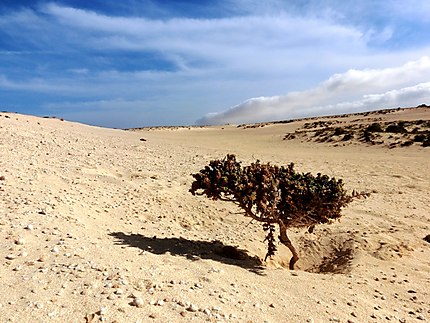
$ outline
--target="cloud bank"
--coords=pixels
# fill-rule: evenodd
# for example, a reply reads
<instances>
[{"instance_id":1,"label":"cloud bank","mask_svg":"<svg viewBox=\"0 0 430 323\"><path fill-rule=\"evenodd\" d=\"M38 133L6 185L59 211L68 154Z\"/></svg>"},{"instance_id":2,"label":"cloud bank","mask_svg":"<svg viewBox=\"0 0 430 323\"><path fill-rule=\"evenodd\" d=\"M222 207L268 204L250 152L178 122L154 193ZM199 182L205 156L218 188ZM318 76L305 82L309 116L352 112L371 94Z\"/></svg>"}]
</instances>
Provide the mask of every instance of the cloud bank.
<instances>
[{"instance_id":1,"label":"cloud bank","mask_svg":"<svg viewBox=\"0 0 430 323\"><path fill-rule=\"evenodd\" d=\"M335 74L314 88L298 92L291 92L282 96L261 97L253 98L224 111L216 113L210 113L198 120L196 124L203 124L208 125L234 123L252 123L305 117L374 110L384 108L403 106L412 106L424 103L430 103L430 58L425 56L418 60L409 62L401 66L382 69L350 70L341 74Z\"/></svg>"}]
</instances>

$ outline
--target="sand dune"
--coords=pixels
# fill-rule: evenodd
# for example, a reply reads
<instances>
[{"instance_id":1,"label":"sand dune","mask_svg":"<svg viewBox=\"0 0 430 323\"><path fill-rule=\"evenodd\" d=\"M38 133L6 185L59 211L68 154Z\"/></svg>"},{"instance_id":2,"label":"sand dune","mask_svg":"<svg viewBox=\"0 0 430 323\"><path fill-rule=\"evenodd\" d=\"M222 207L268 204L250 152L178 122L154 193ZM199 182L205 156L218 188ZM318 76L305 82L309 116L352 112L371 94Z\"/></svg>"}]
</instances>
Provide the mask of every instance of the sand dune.
<instances>
[{"instance_id":1,"label":"sand dune","mask_svg":"<svg viewBox=\"0 0 430 323\"><path fill-rule=\"evenodd\" d=\"M384 130L374 143L361 140L359 134L346 142L332 132L336 127L355 126L356 134L375 121L386 128L390 122L430 120L429 107L386 112L254 125L208 127L150 128L126 131L100 128L49 118L43 118L0 112L0 229L1 259L0 322L186 322L410 322L430 320L430 244L423 239L430 233L430 149L411 139L414 124L403 124L409 133L395 134L394 142ZM318 226L312 234L294 230L290 235L302 254L295 271L288 270L289 251L281 245L276 256L265 263L264 233L259 224L250 222L232 205L193 196L188 192L193 178L189 175L198 171L211 160L224 157L228 153L234 153L244 164L258 160L280 164L294 162L298 171L326 174L344 179L348 188L372 192L370 198L355 202L346 209L340 222ZM304 124L332 121L322 127L332 140L311 140L318 128L310 128ZM420 134L425 133L427 123L420 123ZM283 140L291 132L297 136ZM400 144L412 140L413 144Z\"/></svg>"}]
</instances>

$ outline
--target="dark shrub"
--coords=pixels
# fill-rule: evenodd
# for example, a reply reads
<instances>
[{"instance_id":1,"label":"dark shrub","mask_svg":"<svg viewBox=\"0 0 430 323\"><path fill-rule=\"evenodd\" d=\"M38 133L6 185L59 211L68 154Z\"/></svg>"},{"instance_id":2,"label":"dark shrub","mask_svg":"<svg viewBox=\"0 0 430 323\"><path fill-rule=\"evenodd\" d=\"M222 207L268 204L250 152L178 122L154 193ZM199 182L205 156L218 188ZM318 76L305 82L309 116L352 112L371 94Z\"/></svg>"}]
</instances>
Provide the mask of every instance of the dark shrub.
<instances>
[{"instance_id":1,"label":"dark shrub","mask_svg":"<svg viewBox=\"0 0 430 323\"><path fill-rule=\"evenodd\" d=\"M365 142L374 144L375 135L370 132L366 130L365 129L362 133L361 138L361 140Z\"/></svg>"},{"instance_id":2,"label":"dark shrub","mask_svg":"<svg viewBox=\"0 0 430 323\"><path fill-rule=\"evenodd\" d=\"M373 123L367 127L366 130L366 131L371 132L382 132L384 131L380 124L378 123Z\"/></svg>"},{"instance_id":3,"label":"dark shrub","mask_svg":"<svg viewBox=\"0 0 430 323\"><path fill-rule=\"evenodd\" d=\"M426 138L427 137L423 134L418 134L420 135L416 135L413 140L415 141L413 142L424 142Z\"/></svg>"},{"instance_id":4,"label":"dark shrub","mask_svg":"<svg viewBox=\"0 0 430 323\"><path fill-rule=\"evenodd\" d=\"M391 133L406 133L408 132L407 129L400 125L396 124L390 124L386 129L385 131Z\"/></svg>"},{"instance_id":5,"label":"dark shrub","mask_svg":"<svg viewBox=\"0 0 430 323\"><path fill-rule=\"evenodd\" d=\"M283 139L286 140L291 140L296 138L296 135L293 133L289 133L285 135Z\"/></svg>"},{"instance_id":6,"label":"dark shrub","mask_svg":"<svg viewBox=\"0 0 430 323\"><path fill-rule=\"evenodd\" d=\"M344 137L343 136L342 141L348 141L354 138L353 134L351 133L346 133Z\"/></svg>"},{"instance_id":7,"label":"dark shrub","mask_svg":"<svg viewBox=\"0 0 430 323\"><path fill-rule=\"evenodd\" d=\"M333 135L338 136L344 134L345 134L345 130L344 129L340 127L336 127L334 131Z\"/></svg>"},{"instance_id":8,"label":"dark shrub","mask_svg":"<svg viewBox=\"0 0 430 323\"><path fill-rule=\"evenodd\" d=\"M401 144L402 148L403 147L411 146L414 142L413 140L409 140L407 141L406 141L402 143Z\"/></svg>"},{"instance_id":9,"label":"dark shrub","mask_svg":"<svg viewBox=\"0 0 430 323\"><path fill-rule=\"evenodd\" d=\"M294 164L279 167L271 164L262 164L258 161L248 166L241 166L234 155L228 155L224 160L213 160L203 169L192 175L195 179L190 190L193 195L204 195L214 200L231 201L244 211L244 215L263 223L263 228L267 233L268 250L265 258L274 255L277 249L275 235L275 223L279 226L280 233L279 240L290 249L293 255L290 261L290 269L294 269L294 265L299 258L298 254L287 235L287 229L293 227L297 228L308 227L311 231L316 224L330 223L341 217L341 209L357 198L368 197L368 193L358 193L354 191L350 194L345 191L343 181L319 173L315 176L309 173L299 173L294 170Z\"/></svg>"}]
</instances>

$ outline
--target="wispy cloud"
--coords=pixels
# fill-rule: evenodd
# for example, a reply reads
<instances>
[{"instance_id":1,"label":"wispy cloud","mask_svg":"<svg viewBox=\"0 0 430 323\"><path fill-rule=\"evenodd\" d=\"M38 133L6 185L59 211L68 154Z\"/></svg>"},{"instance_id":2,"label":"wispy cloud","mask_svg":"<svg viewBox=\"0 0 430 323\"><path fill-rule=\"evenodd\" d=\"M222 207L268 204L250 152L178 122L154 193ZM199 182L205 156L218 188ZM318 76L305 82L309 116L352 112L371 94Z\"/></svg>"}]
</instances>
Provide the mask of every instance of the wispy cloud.
<instances>
[{"instance_id":1,"label":"wispy cloud","mask_svg":"<svg viewBox=\"0 0 430 323\"><path fill-rule=\"evenodd\" d=\"M194 64L198 67L202 62L215 64L220 67L249 68L251 62L254 62L254 68L258 68L261 60L255 58L276 59L265 65L267 69L276 64L280 64L275 69L286 65L286 59L315 46L321 46L328 50L335 49L351 53L364 50L363 34L358 30L315 18L305 18L291 16L285 13L281 13L275 16L258 16L232 17L213 19L201 19L175 18L164 20L159 20L139 18L112 17L83 10L60 6L56 4L50 4L44 7L44 12L55 18L58 24L70 27L74 30L78 30L83 37L82 42L91 47L108 49L134 51L156 51L160 56L176 61L179 56L182 62L187 61ZM282 54L289 55L282 59Z\"/></svg>"},{"instance_id":2,"label":"wispy cloud","mask_svg":"<svg viewBox=\"0 0 430 323\"><path fill-rule=\"evenodd\" d=\"M424 57L418 60L410 62L398 67L382 69L360 70L350 70L342 74L335 74L314 88L305 91L289 93L283 96L263 97L253 98L222 112L208 114L197 122L201 124L220 124L268 121L329 114L354 112L358 110L370 110L387 107L416 104L430 101L430 85L428 76L430 72L430 57Z\"/></svg>"}]
</instances>

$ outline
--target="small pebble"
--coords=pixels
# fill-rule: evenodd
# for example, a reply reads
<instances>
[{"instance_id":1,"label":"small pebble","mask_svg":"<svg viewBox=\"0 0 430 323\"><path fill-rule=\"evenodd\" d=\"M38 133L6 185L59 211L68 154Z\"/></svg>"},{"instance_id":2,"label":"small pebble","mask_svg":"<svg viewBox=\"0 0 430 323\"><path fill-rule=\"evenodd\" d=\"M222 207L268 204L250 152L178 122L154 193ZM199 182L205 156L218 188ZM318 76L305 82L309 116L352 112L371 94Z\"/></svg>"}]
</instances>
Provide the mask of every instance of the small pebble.
<instances>
[{"instance_id":1,"label":"small pebble","mask_svg":"<svg viewBox=\"0 0 430 323\"><path fill-rule=\"evenodd\" d=\"M56 246L54 246L51 250L51 252L56 253L58 253L60 251L58 247Z\"/></svg>"},{"instance_id":2,"label":"small pebble","mask_svg":"<svg viewBox=\"0 0 430 323\"><path fill-rule=\"evenodd\" d=\"M25 239L23 238L17 238L19 239L15 240L15 244L20 245L24 245L25 243Z\"/></svg>"},{"instance_id":3,"label":"small pebble","mask_svg":"<svg viewBox=\"0 0 430 323\"><path fill-rule=\"evenodd\" d=\"M184 307L188 306L188 304L187 304L181 300L180 299L177 303L178 305Z\"/></svg>"},{"instance_id":4,"label":"small pebble","mask_svg":"<svg viewBox=\"0 0 430 323\"><path fill-rule=\"evenodd\" d=\"M198 311L198 307L194 304L190 304L190 306L186 308L187 311L192 312L196 312Z\"/></svg>"},{"instance_id":5,"label":"small pebble","mask_svg":"<svg viewBox=\"0 0 430 323\"><path fill-rule=\"evenodd\" d=\"M108 310L107 307L103 306L104 307L101 307L98 313L100 314L98 315L104 315L106 314Z\"/></svg>"},{"instance_id":6,"label":"small pebble","mask_svg":"<svg viewBox=\"0 0 430 323\"><path fill-rule=\"evenodd\" d=\"M144 302L142 298L138 297L136 297L135 299L134 297L133 304L133 305L140 308L144 306Z\"/></svg>"},{"instance_id":7,"label":"small pebble","mask_svg":"<svg viewBox=\"0 0 430 323\"><path fill-rule=\"evenodd\" d=\"M162 300L158 300L155 305L159 306L163 306L164 305L164 301Z\"/></svg>"},{"instance_id":8,"label":"small pebble","mask_svg":"<svg viewBox=\"0 0 430 323\"><path fill-rule=\"evenodd\" d=\"M28 230L33 230L34 228L35 227L31 224L29 224L24 228Z\"/></svg>"}]
</instances>

